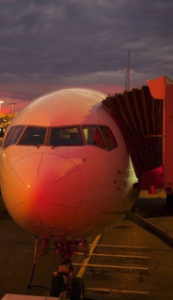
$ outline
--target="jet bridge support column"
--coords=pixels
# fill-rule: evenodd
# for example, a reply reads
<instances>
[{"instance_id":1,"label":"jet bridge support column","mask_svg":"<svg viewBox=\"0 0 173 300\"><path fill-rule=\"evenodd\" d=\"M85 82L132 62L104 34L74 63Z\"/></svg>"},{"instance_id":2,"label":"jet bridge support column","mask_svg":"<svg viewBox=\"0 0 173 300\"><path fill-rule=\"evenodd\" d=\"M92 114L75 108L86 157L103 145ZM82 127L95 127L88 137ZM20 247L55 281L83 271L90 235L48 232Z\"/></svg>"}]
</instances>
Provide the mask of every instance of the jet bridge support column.
<instances>
[{"instance_id":1,"label":"jet bridge support column","mask_svg":"<svg viewBox=\"0 0 173 300\"><path fill-rule=\"evenodd\" d=\"M164 76L160 77L150 81L148 83L152 96L155 98L163 99L163 143L162 143L164 174L164 186L167 196L167 204L169 205L173 205L173 81L170 79Z\"/></svg>"}]
</instances>

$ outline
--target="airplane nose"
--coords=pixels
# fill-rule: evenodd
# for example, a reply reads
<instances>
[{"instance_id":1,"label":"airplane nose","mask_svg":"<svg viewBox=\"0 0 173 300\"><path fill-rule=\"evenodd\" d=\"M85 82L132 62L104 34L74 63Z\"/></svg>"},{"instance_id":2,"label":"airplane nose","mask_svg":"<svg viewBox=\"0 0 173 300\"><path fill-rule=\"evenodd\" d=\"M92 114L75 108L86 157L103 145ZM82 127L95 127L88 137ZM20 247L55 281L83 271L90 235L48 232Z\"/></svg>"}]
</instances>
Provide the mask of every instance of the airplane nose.
<instances>
[{"instance_id":1,"label":"airplane nose","mask_svg":"<svg viewBox=\"0 0 173 300\"><path fill-rule=\"evenodd\" d=\"M60 227L73 217L80 205L82 197L82 185L81 176L77 164L63 156L55 155L43 153L34 154L25 156L16 161L13 165L13 175L9 184L11 184L11 191L15 190L13 196L13 212L15 208L15 218L18 223L27 224L28 227L28 222L34 223L34 227L47 227L51 228ZM16 178L14 181L14 173ZM18 183L15 184L17 179Z\"/></svg>"}]
</instances>

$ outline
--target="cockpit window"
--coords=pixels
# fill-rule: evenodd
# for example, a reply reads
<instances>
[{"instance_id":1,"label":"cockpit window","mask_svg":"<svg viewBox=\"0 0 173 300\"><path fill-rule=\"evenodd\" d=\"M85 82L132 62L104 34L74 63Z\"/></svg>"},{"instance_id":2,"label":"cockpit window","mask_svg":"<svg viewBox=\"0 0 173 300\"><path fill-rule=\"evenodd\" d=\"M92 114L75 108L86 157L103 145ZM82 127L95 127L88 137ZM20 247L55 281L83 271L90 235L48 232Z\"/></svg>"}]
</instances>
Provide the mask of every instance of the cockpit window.
<instances>
[{"instance_id":1,"label":"cockpit window","mask_svg":"<svg viewBox=\"0 0 173 300\"><path fill-rule=\"evenodd\" d=\"M99 128L106 144L106 147L109 151L117 147L118 145L115 139L113 134L109 128L110 127L104 126L99 126Z\"/></svg>"},{"instance_id":2,"label":"cockpit window","mask_svg":"<svg viewBox=\"0 0 173 300\"><path fill-rule=\"evenodd\" d=\"M47 127L27 126L19 125L10 128L6 136L2 147L5 148L12 144L23 145L36 145L39 149L39 145L52 146L52 148L59 146L72 146L91 145L110 151L118 146L115 138L112 132L109 127L101 125L89 125L79 126L57 127L51 127L45 128Z\"/></svg>"},{"instance_id":3,"label":"cockpit window","mask_svg":"<svg viewBox=\"0 0 173 300\"><path fill-rule=\"evenodd\" d=\"M16 143L20 135L24 128L24 126L13 126L15 127L11 127L8 132L4 140L3 148L5 149L7 147L11 145Z\"/></svg>"},{"instance_id":4,"label":"cockpit window","mask_svg":"<svg viewBox=\"0 0 173 300\"><path fill-rule=\"evenodd\" d=\"M46 128L40 127L28 126L26 129L19 142L18 145L40 145L44 144L45 137L46 133Z\"/></svg>"},{"instance_id":5,"label":"cockpit window","mask_svg":"<svg viewBox=\"0 0 173 300\"><path fill-rule=\"evenodd\" d=\"M86 140L86 142L88 145L92 145L105 149L109 151L117 147L118 147L118 145L112 132L109 127L98 125L100 126L92 125L85 125L87 126L82 126L84 135Z\"/></svg>"},{"instance_id":6,"label":"cockpit window","mask_svg":"<svg viewBox=\"0 0 173 300\"><path fill-rule=\"evenodd\" d=\"M85 126L81 127L83 128L84 135L86 140L86 143L89 145L93 145L101 148L106 149L106 146L102 137L97 127L98 126L92 125L93 126L88 125L90 126Z\"/></svg>"},{"instance_id":7,"label":"cockpit window","mask_svg":"<svg viewBox=\"0 0 173 300\"><path fill-rule=\"evenodd\" d=\"M54 146L79 146L83 144L78 128L79 127L59 127L55 128L52 128L51 131L49 143L49 145Z\"/></svg>"}]
</instances>

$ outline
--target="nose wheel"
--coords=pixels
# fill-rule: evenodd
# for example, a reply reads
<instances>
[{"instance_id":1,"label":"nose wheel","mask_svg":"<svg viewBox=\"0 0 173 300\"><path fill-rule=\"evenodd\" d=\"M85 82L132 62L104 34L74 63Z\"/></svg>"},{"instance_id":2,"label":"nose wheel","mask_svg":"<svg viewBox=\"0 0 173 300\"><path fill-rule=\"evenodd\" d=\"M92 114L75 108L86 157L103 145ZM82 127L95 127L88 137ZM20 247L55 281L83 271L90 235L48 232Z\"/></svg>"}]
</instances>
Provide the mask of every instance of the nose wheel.
<instances>
[{"instance_id":1,"label":"nose wheel","mask_svg":"<svg viewBox=\"0 0 173 300\"><path fill-rule=\"evenodd\" d=\"M69 278L70 277L66 274L58 274L53 276L50 287L50 296L53 297L58 297L63 300L65 299L72 300L84 300L84 286L82 278L77 277Z\"/></svg>"},{"instance_id":2,"label":"nose wheel","mask_svg":"<svg viewBox=\"0 0 173 300\"><path fill-rule=\"evenodd\" d=\"M53 276L50 287L50 296L55 297L59 297L65 290L65 285L63 276L58 275L56 276L57 275Z\"/></svg>"},{"instance_id":3,"label":"nose wheel","mask_svg":"<svg viewBox=\"0 0 173 300\"><path fill-rule=\"evenodd\" d=\"M84 284L81 278L77 277L75 277L71 280L70 287L70 300L84 300Z\"/></svg>"}]
</instances>

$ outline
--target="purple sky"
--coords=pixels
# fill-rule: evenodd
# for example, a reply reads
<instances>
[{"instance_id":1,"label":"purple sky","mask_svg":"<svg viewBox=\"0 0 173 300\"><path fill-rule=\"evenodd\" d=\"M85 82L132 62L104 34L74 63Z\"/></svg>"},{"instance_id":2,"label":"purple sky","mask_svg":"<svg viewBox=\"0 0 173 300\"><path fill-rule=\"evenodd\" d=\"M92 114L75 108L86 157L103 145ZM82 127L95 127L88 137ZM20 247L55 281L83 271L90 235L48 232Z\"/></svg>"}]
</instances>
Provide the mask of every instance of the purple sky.
<instances>
[{"instance_id":1,"label":"purple sky","mask_svg":"<svg viewBox=\"0 0 173 300\"><path fill-rule=\"evenodd\" d=\"M94 0L12 0L0 0L0 99L4 101L2 108L8 110L11 102L16 103L16 111L22 105L44 93L63 87L74 86L93 87L109 93L113 93L124 88L125 80L125 72L128 50L130 50L131 56L130 87L136 87L146 85L146 80L165 75L173 79L173 35L172 31L173 25L173 9L172 0Z\"/></svg>"}]
</instances>

